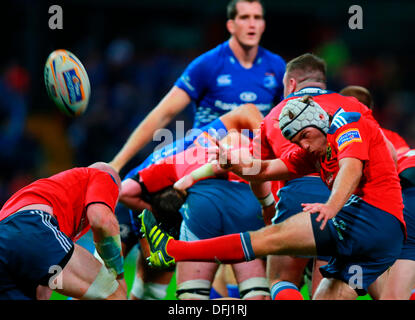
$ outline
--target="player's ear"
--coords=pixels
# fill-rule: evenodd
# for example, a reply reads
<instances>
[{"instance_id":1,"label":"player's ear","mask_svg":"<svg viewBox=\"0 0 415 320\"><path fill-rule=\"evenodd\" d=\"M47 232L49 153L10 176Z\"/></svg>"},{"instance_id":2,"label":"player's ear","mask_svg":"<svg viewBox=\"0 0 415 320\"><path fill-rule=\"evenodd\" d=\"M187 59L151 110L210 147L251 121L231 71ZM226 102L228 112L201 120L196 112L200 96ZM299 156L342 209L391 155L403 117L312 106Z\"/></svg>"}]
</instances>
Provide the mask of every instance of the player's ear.
<instances>
[{"instance_id":1,"label":"player's ear","mask_svg":"<svg viewBox=\"0 0 415 320\"><path fill-rule=\"evenodd\" d=\"M226 23L226 26L228 31L232 36L233 34L235 29L234 24L234 20L230 19L228 19Z\"/></svg>"},{"instance_id":2,"label":"player's ear","mask_svg":"<svg viewBox=\"0 0 415 320\"><path fill-rule=\"evenodd\" d=\"M296 91L297 86L297 82L295 78L292 77L288 79L288 83L289 93L290 94Z\"/></svg>"}]
</instances>

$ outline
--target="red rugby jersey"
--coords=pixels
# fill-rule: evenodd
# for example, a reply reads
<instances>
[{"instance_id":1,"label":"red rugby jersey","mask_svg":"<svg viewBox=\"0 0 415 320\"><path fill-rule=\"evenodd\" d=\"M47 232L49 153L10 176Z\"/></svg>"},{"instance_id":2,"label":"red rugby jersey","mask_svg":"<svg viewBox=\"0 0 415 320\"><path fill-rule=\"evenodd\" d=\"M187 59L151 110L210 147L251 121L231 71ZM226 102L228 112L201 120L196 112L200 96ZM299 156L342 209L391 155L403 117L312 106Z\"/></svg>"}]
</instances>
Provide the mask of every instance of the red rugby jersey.
<instances>
[{"instance_id":1,"label":"red rugby jersey","mask_svg":"<svg viewBox=\"0 0 415 320\"><path fill-rule=\"evenodd\" d=\"M392 143L398 155L409 150L410 148L409 146L403 138L397 133L388 129L382 128L382 131L387 139Z\"/></svg>"},{"instance_id":2,"label":"red rugby jersey","mask_svg":"<svg viewBox=\"0 0 415 320\"><path fill-rule=\"evenodd\" d=\"M411 150L409 146L403 138L397 133L388 129L382 128L383 132L388 139L393 145L396 150L397 154L398 162L397 160L398 170L399 174L408 168L415 167L415 150L413 149Z\"/></svg>"},{"instance_id":3,"label":"red rugby jersey","mask_svg":"<svg viewBox=\"0 0 415 320\"><path fill-rule=\"evenodd\" d=\"M405 227L403 216L403 204L400 184L395 165L379 126L372 121L361 116L357 113L343 113L339 112L338 116L342 116L342 120L338 121L334 118L327 135L328 144L326 155L320 159L315 159L312 155L301 149L285 156L281 159L287 166L291 173L295 175L304 175L319 168L321 177L331 190L339 169L339 160L346 158L356 158L364 162L363 173L360 183L354 193L370 204L397 217Z\"/></svg>"},{"instance_id":4,"label":"red rugby jersey","mask_svg":"<svg viewBox=\"0 0 415 320\"><path fill-rule=\"evenodd\" d=\"M53 213L57 220L60 230L73 240L76 241L89 230L90 226L86 214L86 207L92 203L103 203L110 207L113 212L117 202L119 190L117 185L109 174L100 170L93 168L74 168L57 174L45 179L40 179L23 188L17 192L5 203L0 212L0 221L14 213L23 207L32 204L44 204L53 207Z\"/></svg>"},{"instance_id":5,"label":"red rugby jersey","mask_svg":"<svg viewBox=\"0 0 415 320\"><path fill-rule=\"evenodd\" d=\"M283 136L279 127L279 116L283 108L289 100L298 98L307 95L313 96L314 101L318 103L328 114L333 115L340 108L348 112L358 112L376 122L372 114L371 110L361 103L354 97L346 97L334 92L317 88L305 88L290 95L271 110L269 114L264 118L261 124L259 133L254 137L252 150L254 157L264 160L269 160L283 157L283 156L300 149L298 146L292 143ZM272 191L276 200L278 200L276 193L284 184L284 181L272 181Z\"/></svg>"}]
</instances>

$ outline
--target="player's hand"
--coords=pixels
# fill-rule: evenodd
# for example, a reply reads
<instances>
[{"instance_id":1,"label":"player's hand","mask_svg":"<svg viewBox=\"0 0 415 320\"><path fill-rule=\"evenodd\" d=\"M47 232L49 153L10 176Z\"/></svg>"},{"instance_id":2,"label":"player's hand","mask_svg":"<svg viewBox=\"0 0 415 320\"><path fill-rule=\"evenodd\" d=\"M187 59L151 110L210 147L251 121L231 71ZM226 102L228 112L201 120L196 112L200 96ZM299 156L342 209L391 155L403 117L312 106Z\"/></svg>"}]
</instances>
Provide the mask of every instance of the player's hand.
<instances>
[{"instance_id":1,"label":"player's hand","mask_svg":"<svg viewBox=\"0 0 415 320\"><path fill-rule=\"evenodd\" d=\"M326 204L318 203L302 203L303 211L305 212L309 212L310 214L319 213L319 214L316 219L317 222L323 221L322 222L320 226L320 230L324 229L326 225L328 220L333 218L334 217L335 217L338 212L336 209L334 209Z\"/></svg>"},{"instance_id":2,"label":"player's hand","mask_svg":"<svg viewBox=\"0 0 415 320\"><path fill-rule=\"evenodd\" d=\"M182 177L182 178L175 182L173 186L176 190L185 195L187 193L186 190L192 186L195 182L195 181L191 174L189 174Z\"/></svg>"},{"instance_id":3,"label":"player's hand","mask_svg":"<svg viewBox=\"0 0 415 320\"><path fill-rule=\"evenodd\" d=\"M220 167L221 168L226 170L231 169L232 165L232 158L231 151L218 140L215 140L215 141L217 148L213 149L213 147L210 152L215 152L216 157L215 159L218 163Z\"/></svg>"},{"instance_id":4,"label":"player's hand","mask_svg":"<svg viewBox=\"0 0 415 320\"><path fill-rule=\"evenodd\" d=\"M215 149L216 159L219 167L227 171L231 171L239 175L244 175L244 168L250 169L252 166L252 160L251 156L247 157L246 158L246 154L241 153L239 149L230 148L220 142L220 141L216 140L215 141L217 148Z\"/></svg>"}]
</instances>

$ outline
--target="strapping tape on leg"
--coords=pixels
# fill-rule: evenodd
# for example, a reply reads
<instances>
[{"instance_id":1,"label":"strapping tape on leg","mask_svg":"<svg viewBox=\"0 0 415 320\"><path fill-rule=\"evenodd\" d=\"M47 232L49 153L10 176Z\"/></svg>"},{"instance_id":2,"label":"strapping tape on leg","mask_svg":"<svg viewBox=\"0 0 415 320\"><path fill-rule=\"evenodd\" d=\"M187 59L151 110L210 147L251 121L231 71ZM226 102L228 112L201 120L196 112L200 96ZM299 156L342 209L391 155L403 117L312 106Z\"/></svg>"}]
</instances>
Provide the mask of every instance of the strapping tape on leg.
<instances>
[{"instance_id":1,"label":"strapping tape on leg","mask_svg":"<svg viewBox=\"0 0 415 320\"><path fill-rule=\"evenodd\" d=\"M242 299L246 299L257 296L270 296L269 285L268 280L264 277L254 277L244 281L239 284L239 290L241 298Z\"/></svg>"},{"instance_id":2,"label":"strapping tape on leg","mask_svg":"<svg viewBox=\"0 0 415 320\"><path fill-rule=\"evenodd\" d=\"M166 284L161 284L150 282L146 283L145 284L141 278L139 278L136 273L133 285L130 293L139 299L146 300L160 300L165 297L167 293L167 289L168 285Z\"/></svg>"},{"instance_id":3,"label":"strapping tape on leg","mask_svg":"<svg viewBox=\"0 0 415 320\"><path fill-rule=\"evenodd\" d=\"M176 292L176 297L181 300L188 300L192 299L199 300L209 300L210 295L211 283L209 280L196 279L194 280L189 280L178 284Z\"/></svg>"},{"instance_id":4,"label":"strapping tape on leg","mask_svg":"<svg viewBox=\"0 0 415 320\"><path fill-rule=\"evenodd\" d=\"M115 275L108 270L103 264L94 281L90 286L87 291L82 298L91 300L98 299L105 299L114 293L117 289L119 285L118 281L116 280Z\"/></svg>"}]
</instances>

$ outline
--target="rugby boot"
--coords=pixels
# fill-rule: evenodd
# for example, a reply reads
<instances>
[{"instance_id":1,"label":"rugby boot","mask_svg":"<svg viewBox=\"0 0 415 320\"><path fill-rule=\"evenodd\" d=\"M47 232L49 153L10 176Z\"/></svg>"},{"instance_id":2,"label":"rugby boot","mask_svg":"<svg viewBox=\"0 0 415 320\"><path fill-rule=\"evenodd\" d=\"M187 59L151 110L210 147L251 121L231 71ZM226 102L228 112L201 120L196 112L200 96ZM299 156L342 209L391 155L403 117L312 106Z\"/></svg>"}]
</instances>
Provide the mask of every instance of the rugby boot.
<instances>
[{"instance_id":1,"label":"rugby boot","mask_svg":"<svg viewBox=\"0 0 415 320\"><path fill-rule=\"evenodd\" d=\"M170 240L173 240L173 237L168 234L159 227L153 213L146 209L140 214L141 224L141 231L145 236L149 244L150 250L150 255L147 259L150 266L163 269L167 268L174 265L175 261L173 257L169 256L166 250L167 245Z\"/></svg>"}]
</instances>

